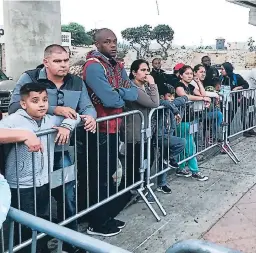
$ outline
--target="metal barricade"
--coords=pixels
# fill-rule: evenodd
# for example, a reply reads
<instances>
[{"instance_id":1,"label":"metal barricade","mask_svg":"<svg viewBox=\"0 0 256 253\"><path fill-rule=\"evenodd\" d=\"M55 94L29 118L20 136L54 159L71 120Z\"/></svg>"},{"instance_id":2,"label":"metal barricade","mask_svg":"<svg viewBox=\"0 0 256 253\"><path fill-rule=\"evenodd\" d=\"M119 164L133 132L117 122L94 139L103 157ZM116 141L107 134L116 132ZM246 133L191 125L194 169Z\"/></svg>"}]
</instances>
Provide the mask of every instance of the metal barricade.
<instances>
[{"instance_id":1,"label":"metal barricade","mask_svg":"<svg viewBox=\"0 0 256 253\"><path fill-rule=\"evenodd\" d=\"M83 234L58 225L13 208L11 208L8 214L9 236L8 241L6 247L2 243L1 253L7 252L10 253L17 252L21 249L31 244L31 245L26 252L36 253L38 249L38 244L40 243L40 239L45 235L49 236L58 240L58 242L53 244L55 249L58 253L62 252L62 247L64 243L92 252L99 253L130 253L125 250L107 243L93 238ZM30 232L32 238L24 242L18 246L14 247L14 223L18 223L23 226L26 226ZM43 233L45 234L38 234Z\"/></svg>"},{"instance_id":2,"label":"metal barricade","mask_svg":"<svg viewBox=\"0 0 256 253\"><path fill-rule=\"evenodd\" d=\"M166 253L242 253L242 252L235 250L234 250L221 246L205 241L197 240L185 240L187 241L182 241L175 244L166 251Z\"/></svg>"},{"instance_id":3,"label":"metal barricade","mask_svg":"<svg viewBox=\"0 0 256 253\"><path fill-rule=\"evenodd\" d=\"M256 95L256 89L248 89L244 90L240 90L228 92L230 93L225 96L224 106L225 118L227 125L225 129L225 140L224 149L234 162L236 163L240 161L236 154L232 149L229 144L231 138L235 137L241 134L246 134L246 132L255 128L256 126L256 119L255 115L256 109L255 101Z\"/></svg>"},{"instance_id":4,"label":"metal barricade","mask_svg":"<svg viewBox=\"0 0 256 253\"><path fill-rule=\"evenodd\" d=\"M145 180L144 155L144 147L145 131L143 114L139 111L132 111L97 119L97 132L93 134L84 131L83 127L79 127L75 130L71 139L72 144L59 147L57 151L53 144L57 131L53 129L43 131L37 134L44 146L44 152L28 153L24 144L16 143L13 152L16 161L12 161L13 168L6 168L6 175L12 191L12 206L18 209L47 220L67 226L73 230L77 230L77 220L90 213L89 221L96 220L106 212L111 212L115 217L125 206L131 197L130 190L136 190L153 214L160 220L154 209L145 196L144 185ZM15 245L22 244L24 240L22 235L24 231L19 224L15 229L17 235L15 239ZM121 138L123 142L124 152L120 157L119 146ZM8 162L13 157L7 157ZM121 126L121 135L118 130ZM139 129L135 129L135 124Z\"/></svg>"},{"instance_id":5,"label":"metal barricade","mask_svg":"<svg viewBox=\"0 0 256 253\"><path fill-rule=\"evenodd\" d=\"M221 145L222 141L222 137L220 131L222 127L223 115L217 101L213 101L212 105L201 102L187 102L185 106L179 108L182 120L176 127L176 117L170 108L166 108L162 106L156 109L152 109L149 115L149 120L148 129L146 130L147 136L147 179L146 186L154 197L156 198L156 202L164 215L166 215L166 212L161 204L154 194L152 188L154 184L152 181L159 178L166 178L166 173L174 169L169 163L169 159L176 159L179 163L180 168L184 168L187 162L189 167L193 167L197 162L195 157L213 148ZM174 154L177 150L174 149L181 149L182 145L185 150L179 150L178 154ZM152 161L154 160L155 167L152 169Z\"/></svg>"}]
</instances>

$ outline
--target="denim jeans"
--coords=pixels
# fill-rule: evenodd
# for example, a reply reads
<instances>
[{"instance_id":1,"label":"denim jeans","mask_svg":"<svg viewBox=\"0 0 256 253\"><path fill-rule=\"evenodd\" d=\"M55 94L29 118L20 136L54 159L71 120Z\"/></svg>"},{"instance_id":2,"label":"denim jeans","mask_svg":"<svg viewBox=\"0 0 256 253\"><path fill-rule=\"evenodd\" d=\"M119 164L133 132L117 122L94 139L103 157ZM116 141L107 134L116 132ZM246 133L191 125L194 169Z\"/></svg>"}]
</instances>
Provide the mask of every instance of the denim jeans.
<instances>
[{"instance_id":1,"label":"denim jeans","mask_svg":"<svg viewBox=\"0 0 256 253\"><path fill-rule=\"evenodd\" d=\"M212 128L212 132L215 137L218 137L215 135L219 132L217 131L220 127L223 121L223 115L219 108L215 108L215 110L213 111L208 112L207 115L207 119L211 121L214 120L214 122L213 121ZM217 130L216 128L216 124L217 123ZM215 121L216 121L216 123L214 123Z\"/></svg>"},{"instance_id":2,"label":"denim jeans","mask_svg":"<svg viewBox=\"0 0 256 253\"><path fill-rule=\"evenodd\" d=\"M186 141L184 138L177 137L172 135L169 136L169 142L168 139L168 135L166 134L163 139L161 138L158 139L159 141L160 150L162 147L162 140L163 142L163 146L164 150L162 151L163 153L163 158L169 160L167 156L168 154L168 147L169 149L169 156L174 159L180 154L181 154L184 149L185 149ZM163 173L158 179L158 186L161 187L166 185L167 183L167 173ZM159 167L161 166L162 162L162 155L160 155L159 163Z\"/></svg>"},{"instance_id":3,"label":"denim jeans","mask_svg":"<svg viewBox=\"0 0 256 253\"><path fill-rule=\"evenodd\" d=\"M75 181L72 181L65 184L65 216L64 218L63 205L64 201L63 200L63 188L64 187L60 186L52 190L52 195L55 199L57 202L57 214L58 222L60 222L76 214L76 206L75 185ZM54 156L54 171L57 170L67 167L72 165L71 159L68 151L64 151L64 160L63 162L62 156L62 152L56 152ZM77 221L74 221L67 225L69 228L77 231Z\"/></svg>"},{"instance_id":4,"label":"denim jeans","mask_svg":"<svg viewBox=\"0 0 256 253\"><path fill-rule=\"evenodd\" d=\"M20 207L18 204L18 194L17 189L12 188L11 191L12 196L11 205L13 207L21 210L35 216L35 210L37 216L44 219L49 220L49 185L47 184L40 187L36 187L36 196L34 194L34 188L20 188ZM21 225L21 241L24 242L32 237L32 233L31 229ZM47 243L49 239L47 236L38 241L37 248L42 250L42 252L46 252L47 247ZM14 239L15 245L19 244L19 226L15 223L14 234ZM23 253L30 252L30 246L27 246L18 252ZM35 208L35 204L34 200L36 198L36 211Z\"/></svg>"}]
</instances>

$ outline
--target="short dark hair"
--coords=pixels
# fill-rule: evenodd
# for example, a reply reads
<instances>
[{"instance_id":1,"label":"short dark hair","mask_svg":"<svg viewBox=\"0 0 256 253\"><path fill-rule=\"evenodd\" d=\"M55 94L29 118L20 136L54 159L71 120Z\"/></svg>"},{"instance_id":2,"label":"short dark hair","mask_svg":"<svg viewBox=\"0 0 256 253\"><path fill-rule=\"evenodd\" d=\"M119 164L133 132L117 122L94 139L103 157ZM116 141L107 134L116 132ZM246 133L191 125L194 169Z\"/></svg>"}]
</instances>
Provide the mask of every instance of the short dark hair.
<instances>
[{"instance_id":1,"label":"short dark hair","mask_svg":"<svg viewBox=\"0 0 256 253\"><path fill-rule=\"evenodd\" d=\"M172 85L168 84L164 84L164 86L163 84L160 90L159 88L159 93L160 97L162 94L163 96L167 94L168 93L172 94L170 95L175 95L175 89Z\"/></svg>"},{"instance_id":2,"label":"short dark hair","mask_svg":"<svg viewBox=\"0 0 256 253\"><path fill-rule=\"evenodd\" d=\"M206 68L201 64L197 64L194 68L194 72L198 72L201 67Z\"/></svg>"},{"instance_id":3,"label":"short dark hair","mask_svg":"<svg viewBox=\"0 0 256 253\"><path fill-rule=\"evenodd\" d=\"M93 35L92 38L93 36L93 41L96 42L100 39L101 33L105 31L112 32L114 35L114 33L111 29L107 28L102 28L100 29L96 29L96 30Z\"/></svg>"},{"instance_id":4,"label":"short dark hair","mask_svg":"<svg viewBox=\"0 0 256 253\"><path fill-rule=\"evenodd\" d=\"M216 85L221 83L221 82L220 78L216 77L215 76L212 80L212 86L215 87Z\"/></svg>"},{"instance_id":5,"label":"short dark hair","mask_svg":"<svg viewBox=\"0 0 256 253\"><path fill-rule=\"evenodd\" d=\"M201 59L201 63L205 58L209 58L209 59L211 58L207 55L203 56Z\"/></svg>"},{"instance_id":6,"label":"short dark hair","mask_svg":"<svg viewBox=\"0 0 256 253\"><path fill-rule=\"evenodd\" d=\"M161 61L161 58L154 58L152 61L152 65L154 62L154 61L159 60Z\"/></svg>"},{"instance_id":7,"label":"short dark hair","mask_svg":"<svg viewBox=\"0 0 256 253\"><path fill-rule=\"evenodd\" d=\"M149 65L149 64L146 60L142 59L137 59L139 60L136 60L131 64L129 78L132 80L135 78L132 72L135 71L136 73L139 69L141 64L143 63L147 64L148 68L150 68Z\"/></svg>"},{"instance_id":8,"label":"short dark hair","mask_svg":"<svg viewBox=\"0 0 256 253\"><path fill-rule=\"evenodd\" d=\"M188 65L184 65L179 71L180 75L183 75L187 69L191 69L193 72L193 68L192 67Z\"/></svg>"},{"instance_id":9,"label":"short dark hair","mask_svg":"<svg viewBox=\"0 0 256 253\"><path fill-rule=\"evenodd\" d=\"M41 94L41 93L45 91L46 92L47 92L46 85L41 83L37 83L31 82L33 83L27 83L21 87L20 91L20 95L21 97L28 96L29 96L30 92L37 92Z\"/></svg>"},{"instance_id":10,"label":"short dark hair","mask_svg":"<svg viewBox=\"0 0 256 253\"><path fill-rule=\"evenodd\" d=\"M65 52L67 53L66 49L62 46L58 44L52 44L48 46L47 46L44 51L44 56L45 58L49 56L53 53L59 52L63 53L61 52Z\"/></svg>"}]
</instances>

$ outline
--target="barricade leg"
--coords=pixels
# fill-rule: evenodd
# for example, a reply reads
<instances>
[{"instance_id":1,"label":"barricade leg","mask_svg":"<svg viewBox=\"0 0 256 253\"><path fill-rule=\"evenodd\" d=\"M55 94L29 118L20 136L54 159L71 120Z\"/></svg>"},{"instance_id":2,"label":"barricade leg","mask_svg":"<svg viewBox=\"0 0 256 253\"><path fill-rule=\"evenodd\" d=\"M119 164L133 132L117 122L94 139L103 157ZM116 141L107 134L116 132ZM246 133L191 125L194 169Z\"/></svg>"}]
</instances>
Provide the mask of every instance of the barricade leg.
<instances>
[{"instance_id":1,"label":"barricade leg","mask_svg":"<svg viewBox=\"0 0 256 253\"><path fill-rule=\"evenodd\" d=\"M223 139L221 147L224 152L230 157L232 161L236 164L241 161L239 159L231 147L228 140L229 130L231 126L231 122L232 116L230 120L229 121L229 116L232 108L230 108L230 102L228 102L229 98L229 96L225 96L227 97L224 97L223 106L224 123L223 124Z\"/></svg>"}]
</instances>

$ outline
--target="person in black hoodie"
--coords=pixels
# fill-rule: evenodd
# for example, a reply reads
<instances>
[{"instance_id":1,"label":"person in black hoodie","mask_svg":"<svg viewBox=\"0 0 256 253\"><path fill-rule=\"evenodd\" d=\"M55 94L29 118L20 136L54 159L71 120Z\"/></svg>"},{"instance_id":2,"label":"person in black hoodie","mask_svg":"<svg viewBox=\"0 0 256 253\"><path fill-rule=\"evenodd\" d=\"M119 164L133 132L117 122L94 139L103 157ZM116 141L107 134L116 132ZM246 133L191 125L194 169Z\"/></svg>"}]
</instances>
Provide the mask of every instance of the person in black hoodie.
<instances>
[{"instance_id":1,"label":"person in black hoodie","mask_svg":"<svg viewBox=\"0 0 256 253\"><path fill-rule=\"evenodd\" d=\"M232 64L228 62L226 62L222 64L221 69L221 84L222 88L224 86L229 87L231 91L237 91L245 89L249 89L249 85L247 81L243 79L244 78L240 75L234 73L234 68ZM241 112L241 119L243 126L243 130L247 129L246 124L246 112L248 108L249 104L248 100L243 94L239 92L232 95L232 100L229 106L228 116L229 116L230 123L232 122L240 104ZM249 137L256 136L256 134L253 129L248 131L247 131L242 134L246 137ZM230 134L230 126L229 124L228 131L229 136Z\"/></svg>"},{"instance_id":2,"label":"person in black hoodie","mask_svg":"<svg viewBox=\"0 0 256 253\"><path fill-rule=\"evenodd\" d=\"M219 77L219 73L217 69L215 67L211 66L211 60L209 56L203 56L201 60L202 65L205 67L206 72L206 76L203 82L204 86L204 87L211 86L212 86L213 82L213 78Z\"/></svg>"}]
</instances>

